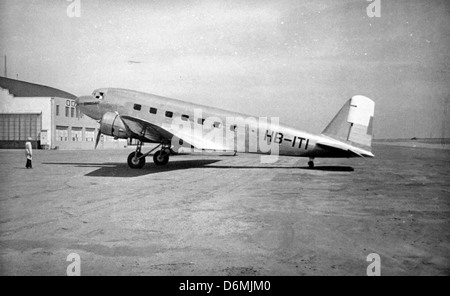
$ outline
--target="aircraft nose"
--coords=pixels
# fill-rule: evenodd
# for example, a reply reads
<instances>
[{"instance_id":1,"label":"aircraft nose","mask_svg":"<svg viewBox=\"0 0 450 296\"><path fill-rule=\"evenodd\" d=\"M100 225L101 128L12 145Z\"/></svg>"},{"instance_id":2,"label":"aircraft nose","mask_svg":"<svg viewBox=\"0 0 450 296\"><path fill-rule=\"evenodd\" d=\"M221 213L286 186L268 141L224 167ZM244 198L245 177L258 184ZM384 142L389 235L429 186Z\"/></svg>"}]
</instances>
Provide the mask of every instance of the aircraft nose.
<instances>
[{"instance_id":1,"label":"aircraft nose","mask_svg":"<svg viewBox=\"0 0 450 296\"><path fill-rule=\"evenodd\" d=\"M76 98L75 101L77 107L81 112L82 113L96 120L102 119L101 118L102 114L100 108L99 109L100 100L95 97L91 95L87 95L89 96L81 96Z\"/></svg>"},{"instance_id":2,"label":"aircraft nose","mask_svg":"<svg viewBox=\"0 0 450 296\"><path fill-rule=\"evenodd\" d=\"M75 99L75 104L78 106L82 105L86 105L86 103L91 102L95 102L96 100L94 96L80 96Z\"/></svg>"}]
</instances>

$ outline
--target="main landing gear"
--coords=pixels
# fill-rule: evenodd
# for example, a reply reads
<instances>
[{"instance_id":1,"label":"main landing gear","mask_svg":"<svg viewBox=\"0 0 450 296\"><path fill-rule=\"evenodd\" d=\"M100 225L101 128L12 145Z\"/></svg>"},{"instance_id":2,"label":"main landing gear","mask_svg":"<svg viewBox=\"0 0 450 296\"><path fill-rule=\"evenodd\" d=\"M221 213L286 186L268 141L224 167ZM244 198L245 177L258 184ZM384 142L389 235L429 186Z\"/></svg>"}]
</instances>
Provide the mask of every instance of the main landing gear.
<instances>
[{"instance_id":1,"label":"main landing gear","mask_svg":"<svg viewBox=\"0 0 450 296\"><path fill-rule=\"evenodd\" d=\"M162 150L156 152L153 156L153 160L156 165L166 165L169 161L170 149L165 149L167 150L162 149Z\"/></svg>"},{"instance_id":2,"label":"main landing gear","mask_svg":"<svg viewBox=\"0 0 450 296\"><path fill-rule=\"evenodd\" d=\"M308 163L308 167L311 169L315 168L314 167L314 160L313 162L314 158L310 158L309 162Z\"/></svg>"},{"instance_id":3,"label":"main landing gear","mask_svg":"<svg viewBox=\"0 0 450 296\"><path fill-rule=\"evenodd\" d=\"M135 169L140 169L145 165L146 161L146 157L159 148L162 148L153 155L153 160L156 165L166 165L169 161L169 157L171 153L170 145L165 144L161 144L157 146L145 154L141 153L142 143L143 142L139 141L136 148L135 152L130 153L127 160L129 167Z\"/></svg>"}]
</instances>

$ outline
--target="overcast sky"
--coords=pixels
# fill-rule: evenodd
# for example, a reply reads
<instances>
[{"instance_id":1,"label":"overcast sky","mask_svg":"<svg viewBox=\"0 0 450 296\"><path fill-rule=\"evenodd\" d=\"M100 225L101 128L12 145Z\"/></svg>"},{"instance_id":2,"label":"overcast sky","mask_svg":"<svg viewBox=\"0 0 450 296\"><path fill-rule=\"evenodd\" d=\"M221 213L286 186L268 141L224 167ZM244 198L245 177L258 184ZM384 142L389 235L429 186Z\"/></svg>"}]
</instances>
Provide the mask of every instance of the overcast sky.
<instances>
[{"instance_id":1,"label":"overcast sky","mask_svg":"<svg viewBox=\"0 0 450 296\"><path fill-rule=\"evenodd\" d=\"M368 18L366 8L370 3L365 0L257 1L143 1L81 0L81 17L69 18L66 11L71 2L64 0L0 0L0 55L8 56L8 77L14 78L55 87L78 95L90 94L95 88L106 87L128 88L260 116L279 116L281 122L311 132L321 132L350 96L358 94L366 95L376 101L375 120L375 137L382 138L442 136L445 102L450 100L449 50L450 46L450 1L381 0L381 18ZM447 119L446 136L450 136L450 127Z\"/></svg>"}]
</instances>

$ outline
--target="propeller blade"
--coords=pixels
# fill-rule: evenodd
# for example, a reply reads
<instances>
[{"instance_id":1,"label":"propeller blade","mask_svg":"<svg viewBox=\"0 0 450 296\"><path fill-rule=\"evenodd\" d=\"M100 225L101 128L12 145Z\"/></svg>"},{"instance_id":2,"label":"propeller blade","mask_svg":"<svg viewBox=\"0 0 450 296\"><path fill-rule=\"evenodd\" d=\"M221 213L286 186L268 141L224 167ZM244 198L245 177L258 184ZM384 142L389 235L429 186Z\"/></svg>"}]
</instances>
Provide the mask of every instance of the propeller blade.
<instances>
[{"instance_id":1,"label":"propeller blade","mask_svg":"<svg viewBox=\"0 0 450 296\"><path fill-rule=\"evenodd\" d=\"M95 149L96 149L100 140L101 135L101 131L99 129L97 136L95 145Z\"/></svg>"}]
</instances>

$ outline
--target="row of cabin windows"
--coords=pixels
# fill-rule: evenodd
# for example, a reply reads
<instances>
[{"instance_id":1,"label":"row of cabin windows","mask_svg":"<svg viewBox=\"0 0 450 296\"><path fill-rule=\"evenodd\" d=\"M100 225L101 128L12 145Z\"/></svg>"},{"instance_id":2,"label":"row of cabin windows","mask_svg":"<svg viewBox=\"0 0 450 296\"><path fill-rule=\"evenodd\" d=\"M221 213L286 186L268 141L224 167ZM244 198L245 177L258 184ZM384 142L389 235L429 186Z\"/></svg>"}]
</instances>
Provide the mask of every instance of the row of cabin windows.
<instances>
[{"instance_id":1,"label":"row of cabin windows","mask_svg":"<svg viewBox=\"0 0 450 296\"><path fill-rule=\"evenodd\" d=\"M134 105L133 109L139 111L143 108L142 107L140 104L134 104ZM173 116L173 112L169 111L166 111L165 113L165 117L172 118ZM157 109L152 107L149 109L149 113L153 114L157 114ZM189 120L189 116L184 114L182 114L181 117L182 120L187 121ZM198 118L197 123L203 125L205 120L206 119L200 118ZM218 122L214 122L213 127L218 128L220 127L220 123ZM235 130L237 126L236 125L232 125L231 127L230 125L230 130L233 131Z\"/></svg>"}]
</instances>

